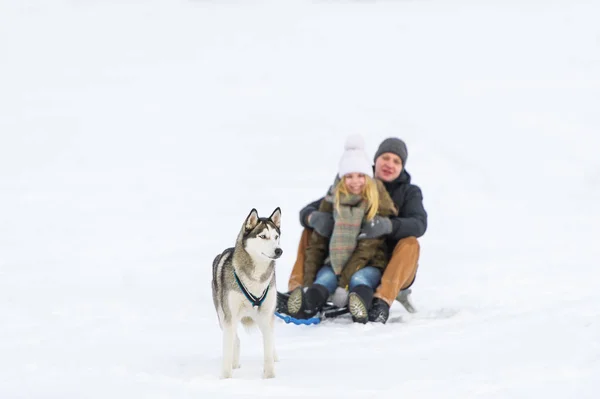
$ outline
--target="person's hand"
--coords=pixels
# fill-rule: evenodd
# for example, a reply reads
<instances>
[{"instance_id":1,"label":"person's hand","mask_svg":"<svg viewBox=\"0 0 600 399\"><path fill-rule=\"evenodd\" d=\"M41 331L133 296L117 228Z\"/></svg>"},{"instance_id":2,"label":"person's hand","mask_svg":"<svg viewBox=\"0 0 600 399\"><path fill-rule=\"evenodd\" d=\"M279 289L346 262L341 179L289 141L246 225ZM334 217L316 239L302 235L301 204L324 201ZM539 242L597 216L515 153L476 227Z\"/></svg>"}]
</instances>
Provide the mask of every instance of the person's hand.
<instances>
[{"instance_id":1,"label":"person's hand","mask_svg":"<svg viewBox=\"0 0 600 399\"><path fill-rule=\"evenodd\" d=\"M358 239L367 239L376 238L392 233L392 223L390 218L376 215L371 221L367 221L362 224Z\"/></svg>"},{"instance_id":2,"label":"person's hand","mask_svg":"<svg viewBox=\"0 0 600 399\"><path fill-rule=\"evenodd\" d=\"M346 306L348 302L348 291L345 289L341 287L337 287L332 297L332 301L335 306L339 308Z\"/></svg>"},{"instance_id":3,"label":"person's hand","mask_svg":"<svg viewBox=\"0 0 600 399\"><path fill-rule=\"evenodd\" d=\"M324 237L330 237L332 233L334 225L333 215L331 213L318 211L313 211L309 216L307 221L309 226L313 228L317 233Z\"/></svg>"}]
</instances>

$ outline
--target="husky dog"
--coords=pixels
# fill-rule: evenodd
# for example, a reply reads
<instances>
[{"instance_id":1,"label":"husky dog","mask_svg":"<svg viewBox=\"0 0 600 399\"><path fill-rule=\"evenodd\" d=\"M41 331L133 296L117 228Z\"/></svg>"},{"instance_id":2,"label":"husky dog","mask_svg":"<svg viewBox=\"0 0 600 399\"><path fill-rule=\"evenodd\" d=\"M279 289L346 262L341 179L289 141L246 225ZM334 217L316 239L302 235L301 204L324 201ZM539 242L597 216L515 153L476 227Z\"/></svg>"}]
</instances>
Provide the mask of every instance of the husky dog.
<instances>
[{"instance_id":1,"label":"husky dog","mask_svg":"<svg viewBox=\"0 0 600 399\"><path fill-rule=\"evenodd\" d=\"M239 368L240 343L237 330L240 322L247 328L256 323L262 333L264 349L264 378L271 378L275 376L274 363L277 359L274 343L274 322L276 302L276 293L275 260L279 258L283 252L279 245L280 235L281 210L278 206L268 218L259 217L256 209L252 209L243 224L236 241L235 247L227 249L215 257L213 264L212 295L220 326L223 333L223 353L221 378L231 378L233 368Z\"/></svg>"}]
</instances>

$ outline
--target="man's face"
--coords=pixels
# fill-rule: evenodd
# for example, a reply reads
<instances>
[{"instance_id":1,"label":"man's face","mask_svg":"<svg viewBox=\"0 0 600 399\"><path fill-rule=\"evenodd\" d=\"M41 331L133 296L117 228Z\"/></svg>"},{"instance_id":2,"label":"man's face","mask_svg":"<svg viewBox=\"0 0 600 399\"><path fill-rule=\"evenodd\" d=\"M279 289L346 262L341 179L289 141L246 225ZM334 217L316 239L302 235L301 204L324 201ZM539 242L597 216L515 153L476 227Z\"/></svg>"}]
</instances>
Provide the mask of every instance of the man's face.
<instances>
[{"instance_id":1,"label":"man's face","mask_svg":"<svg viewBox=\"0 0 600 399\"><path fill-rule=\"evenodd\" d=\"M390 182L396 179L400 174L402 170L403 166L401 158L396 154L387 152L382 154L376 159L375 166L375 176L381 180L385 182Z\"/></svg>"}]
</instances>

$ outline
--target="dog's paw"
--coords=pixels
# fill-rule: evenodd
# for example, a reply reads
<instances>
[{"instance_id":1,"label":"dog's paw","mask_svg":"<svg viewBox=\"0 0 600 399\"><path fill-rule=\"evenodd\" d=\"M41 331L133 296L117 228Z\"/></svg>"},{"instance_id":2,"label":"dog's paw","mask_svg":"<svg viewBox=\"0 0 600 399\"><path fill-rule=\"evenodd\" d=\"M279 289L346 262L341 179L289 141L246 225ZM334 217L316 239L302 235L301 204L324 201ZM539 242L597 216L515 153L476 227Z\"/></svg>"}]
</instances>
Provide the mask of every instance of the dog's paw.
<instances>
[{"instance_id":1,"label":"dog's paw","mask_svg":"<svg viewBox=\"0 0 600 399\"><path fill-rule=\"evenodd\" d=\"M241 364L239 363L234 363L232 367L234 368L232 369L237 369L241 368Z\"/></svg>"},{"instance_id":2,"label":"dog's paw","mask_svg":"<svg viewBox=\"0 0 600 399\"><path fill-rule=\"evenodd\" d=\"M263 377L264 379L268 379L275 378L275 374L274 370L265 370L263 373Z\"/></svg>"},{"instance_id":3,"label":"dog's paw","mask_svg":"<svg viewBox=\"0 0 600 399\"><path fill-rule=\"evenodd\" d=\"M232 378L232 370L223 370L221 373L220 378L223 379L227 379Z\"/></svg>"}]
</instances>

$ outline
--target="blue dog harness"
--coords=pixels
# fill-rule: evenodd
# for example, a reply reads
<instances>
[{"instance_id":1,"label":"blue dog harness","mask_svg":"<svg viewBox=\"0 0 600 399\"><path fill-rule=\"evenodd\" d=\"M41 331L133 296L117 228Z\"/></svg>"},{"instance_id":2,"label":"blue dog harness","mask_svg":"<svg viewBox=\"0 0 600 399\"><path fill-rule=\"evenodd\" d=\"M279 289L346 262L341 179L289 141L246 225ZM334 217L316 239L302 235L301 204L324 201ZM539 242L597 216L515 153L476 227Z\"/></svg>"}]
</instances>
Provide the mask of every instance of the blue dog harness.
<instances>
[{"instance_id":1,"label":"blue dog harness","mask_svg":"<svg viewBox=\"0 0 600 399\"><path fill-rule=\"evenodd\" d=\"M251 294L244 285L239 278L234 269L234 276L239 287L242 291L248 300L249 300L253 307L257 308L261 306L265 299L269 290L270 285L268 286L260 297L257 297Z\"/></svg>"}]
</instances>

